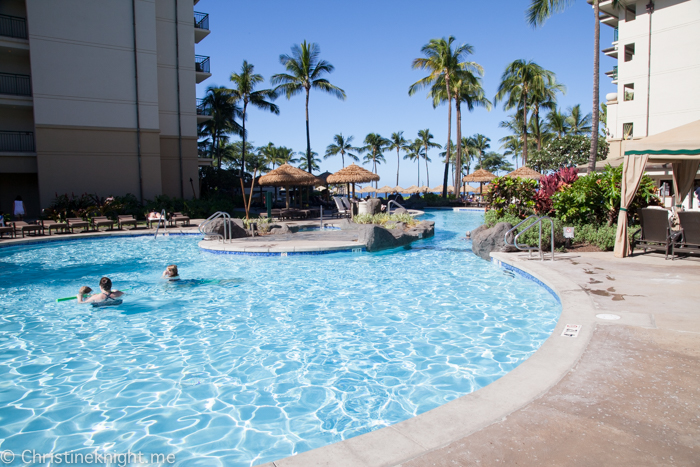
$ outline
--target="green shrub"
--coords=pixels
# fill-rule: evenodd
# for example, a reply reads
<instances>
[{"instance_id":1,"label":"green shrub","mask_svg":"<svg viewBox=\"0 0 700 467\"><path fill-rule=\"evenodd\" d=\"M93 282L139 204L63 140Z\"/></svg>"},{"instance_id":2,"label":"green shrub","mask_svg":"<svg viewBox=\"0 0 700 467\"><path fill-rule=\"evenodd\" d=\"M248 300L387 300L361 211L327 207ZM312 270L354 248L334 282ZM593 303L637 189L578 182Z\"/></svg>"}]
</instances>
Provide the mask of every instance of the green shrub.
<instances>
[{"instance_id":1,"label":"green shrub","mask_svg":"<svg viewBox=\"0 0 700 467\"><path fill-rule=\"evenodd\" d=\"M516 216L522 218L526 217L534 212L535 204L535 197L537 185L537 180L506 177L493 178L488 191L486 197L491 209L497 212L499 216L507 214Z\"/></svg>"},{"instance_id":2,"label":"green shrub","mask_svg":"<svg viewBox=\"0 0 700 467\"><path fill-rule=\"evenodd\" d=\"M354 216L353 221L358 224L374 224L382 226L386 226L390 222L396 223L398 222L402 222L410 226L416 225L418 221L413 217L407 213L401 214L391 214L381 213L376 215L368 214L361 214Z\"/></svg>"}]
</instances>

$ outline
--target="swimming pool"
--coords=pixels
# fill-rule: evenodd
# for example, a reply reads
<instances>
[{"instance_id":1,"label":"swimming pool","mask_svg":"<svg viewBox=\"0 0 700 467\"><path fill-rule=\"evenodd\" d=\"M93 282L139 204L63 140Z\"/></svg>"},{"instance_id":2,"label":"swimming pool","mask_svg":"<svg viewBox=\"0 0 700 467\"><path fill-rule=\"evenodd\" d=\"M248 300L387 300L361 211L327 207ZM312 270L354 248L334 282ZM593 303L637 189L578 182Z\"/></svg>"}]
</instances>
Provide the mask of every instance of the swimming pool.
<instances>
[{"instance_id":1,"label":"swimming pool","mask_svg":"<svg viewBox=\"0 0 700 467\"><path fill-rule=\"evenodd\" d=\"M253 465L274 460L390 425L431 409L493 382L526 360L553 331L562 307L547 290L475 257L463 235L483 221L482 213L429 212L423 218L436 221L436 237L414 243L411 248L374 253L342 253L317 256L263 257L216 255L197 249L198 236L143 237L89 240L0 248L0 440L0 450L51 452L174 453L178 464ZM109 275L118 289L130 288L123 306L95 309L72 302L56 303L54 298L74 295L81 284L95 287L101 275ZM164 283L158 279L166 264L177 263L183 278L220 280L206 283Z\"/></svg>"}]
</instances>

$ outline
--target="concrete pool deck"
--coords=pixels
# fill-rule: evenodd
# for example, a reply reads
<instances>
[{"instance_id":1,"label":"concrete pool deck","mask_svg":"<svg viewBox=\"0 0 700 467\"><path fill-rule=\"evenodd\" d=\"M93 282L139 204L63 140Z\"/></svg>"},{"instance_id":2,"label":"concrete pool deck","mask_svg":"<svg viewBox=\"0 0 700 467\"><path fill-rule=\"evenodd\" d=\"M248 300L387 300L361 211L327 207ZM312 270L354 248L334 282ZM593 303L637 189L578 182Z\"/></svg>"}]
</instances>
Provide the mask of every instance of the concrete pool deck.
<instances>
[{"instance_id":1,"label":"concrete pool deck","mask_svg":"<svg viewBox=\"0 0 700 467\"><path fill-rule=\"evenodd\" d=\"M628 466L697 465L700 454L700 278L700 259L666 260L656 253L617 260L608 252L557 254L555 263L530 260L526 254L492 254L496 259L526 272L556 291L562 302L562 315L552 335L532 357L501 379L480 390L401 423L265 465L269 467L306 466L375 466L560 465L624 465ZM566 324L582 325L578 337L561 336ZM596 315L615 314L620 319L608 320Z\"/></svg>"}]
</instances>

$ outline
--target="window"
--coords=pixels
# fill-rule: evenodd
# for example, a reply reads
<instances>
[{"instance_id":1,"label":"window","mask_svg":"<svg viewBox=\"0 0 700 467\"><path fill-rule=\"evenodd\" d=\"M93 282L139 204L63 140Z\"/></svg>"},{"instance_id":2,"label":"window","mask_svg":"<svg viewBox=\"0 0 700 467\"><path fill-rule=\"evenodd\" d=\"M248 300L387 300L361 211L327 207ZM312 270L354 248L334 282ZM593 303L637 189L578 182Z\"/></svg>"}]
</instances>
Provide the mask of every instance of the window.
<instances>
[{"instance_id":1,"label":"window","mask_svg":"<svg viewBox=\"0 0 700 467\"><path fill-rule=\"evenodd\" d=\"M624 101L633 101L634 99L634 85L635 84L631 83L630 84L626 84L623 86L624 96Z\"/></svg>"},{"instance_id":2,"label":"window","mask_svg":"<svg viewBox=\"0 0 700 467\"><path fill-rule=\"evenodd\" d=\"M632 139L633 135L633 123L624 123L623 126L623 139L626 140Z\"/></svg>"},{"instance_id":3,"label":"window","mask_svg":"<svg viewBox=\"0 0 700 467\"><path fill-rule=\"evenodd\" d=\"M629 44L625 45L624 50L624 61L627 62L631 61L634 57L635 51L635 44L633 43L634 44Z\"/></svg>"},{"instance_id":4,"label":"window","mask_svg":"<svg viewBox=\"0 0 700 467\"><path fill-rule=\"evenodd\" d=\"M625 10L625 21L634 21L636 18L636 5L632 4L634 5L627 6Z\"/></svg>"}]
</instances>

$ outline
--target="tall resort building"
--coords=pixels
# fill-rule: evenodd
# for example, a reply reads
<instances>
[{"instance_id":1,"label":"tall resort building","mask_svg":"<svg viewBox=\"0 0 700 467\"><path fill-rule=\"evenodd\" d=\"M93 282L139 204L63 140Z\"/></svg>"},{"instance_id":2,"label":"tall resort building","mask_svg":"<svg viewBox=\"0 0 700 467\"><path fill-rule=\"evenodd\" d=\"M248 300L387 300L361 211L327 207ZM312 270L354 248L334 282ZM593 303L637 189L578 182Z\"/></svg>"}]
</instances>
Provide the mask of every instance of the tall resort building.
<instances>
[{"instance_id":1,"label":"tall resort building","mask_svg":"<svg viewBox=\"0 0 700 467\"><path fill-rule=\"evenodd\" d=\"M209 77L209 58L195 55L195 44L209 34L208 15L194 11L196 0L0 0L0 210L10 212L16 195L23 196L29 217L36 217L57 195L90 193L105 196L132 194L143 201L161 194L189 198L198 195L197 121L208 118L198 114L195 85Z\"/></svg>"}]
</instances>

